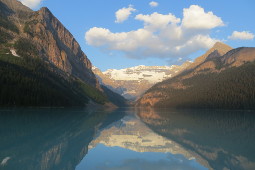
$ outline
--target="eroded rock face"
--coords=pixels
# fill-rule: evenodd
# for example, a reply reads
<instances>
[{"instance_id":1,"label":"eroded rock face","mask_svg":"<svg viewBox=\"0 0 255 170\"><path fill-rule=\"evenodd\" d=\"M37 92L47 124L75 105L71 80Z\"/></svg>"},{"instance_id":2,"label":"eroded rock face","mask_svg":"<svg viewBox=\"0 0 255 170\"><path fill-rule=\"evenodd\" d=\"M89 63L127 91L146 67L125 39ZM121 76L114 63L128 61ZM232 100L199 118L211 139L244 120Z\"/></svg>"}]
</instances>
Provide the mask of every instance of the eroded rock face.
<instances>
[{"instance_id":1,"label":"eroded rock face","mask_svg":"<svg viewBox=\"0 0 255 170\"><path fill-rule=\"evenodd\" d=\"M40 46L38 46L41 55L51 62L57 67L68 74L76 76L87 82L91 84L97 84L95 77L91 70L92 65L88 58L82 51L78 43L74 38L72 34L62 25L58 19L54 17L50 11L47 8L43 8L36 12L31 19L31 25L28 21L25 26L30 28L31 31L26 34L32 34L31 38ZM27 36L30 37L30 35Z\"/></svg>"},{"instance_id":2,"label":"eroded rock face","mask_svg":"<svg viewBox=\"0 0 255 170\"><path fill-rule=\"evenodd\" d=\"M99 84L94 74L91 70L92 66L90 61L87 57L82 51L80 46L73 36L63 25L50 11L48 8L42 8L38 11L33 11L20 3L19 1L15 0L0 0L1 8L1 15L5 16L17 26L19 32L10 32L14 38L12 43L21 38L27 39L33 43L36 47L39 53L39 57L52 64L60 70L66 73L67 76L71 75L76 77L91 85L95 86L99 88ZM5 29L4 31L9 31Z\"/></svg>"},{"instance_id":3,"label":"eroded rock face","mask_svg":"<svg viewBox=\"0 0 255 170\"><path fill-rule=\"evenodd\" d=\"M22 12L30 13L33 12L31 9L23 5L20 1L14 0L1 0L0 2L2 3L1 6L6 7L10 8L9 9L9 14L13 13L15 11L16 14L20 14Z\"/></svg>"}]
</instances>

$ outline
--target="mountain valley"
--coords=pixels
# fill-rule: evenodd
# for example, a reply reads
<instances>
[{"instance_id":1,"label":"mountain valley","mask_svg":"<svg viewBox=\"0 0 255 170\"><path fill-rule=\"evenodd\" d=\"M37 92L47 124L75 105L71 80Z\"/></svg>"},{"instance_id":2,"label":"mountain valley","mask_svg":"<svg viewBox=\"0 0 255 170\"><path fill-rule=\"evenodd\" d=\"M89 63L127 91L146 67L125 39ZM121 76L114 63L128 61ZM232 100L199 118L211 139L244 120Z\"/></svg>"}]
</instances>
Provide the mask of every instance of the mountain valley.
<instances>
[{"instance_id":1,"label":"mountain valley","mask_svg":"<svg viewBox=\"0 0 255 170\"><path fill-rule=\"evenodd\" d=\"M155 84L162 81L172 77L176 75L189 66L192 62L188 61L181 65L163 66L146 66L142 65L118 70L116 69L110 69L103 72L99 69L95 67L92 68L93 71L98 78L100 83L106 86L112 90L130 100L134 100L143 94L144 92Z\"/></svg>"},{"instance_id":2,"label":"mountain valley","mask_svg":"<svg viewBox=\"0 0 255 170\"><path fill-rule=\"evenodd\" d=\"M250 20L255 15L254 0L230 2L217 0L197 1L168 1L164 0L148 1L123 1L109 0L105 1L31 0L0 0L0 170L173 170L255 170L255 45L255 23Z\"/></svg>"}]
</instances>

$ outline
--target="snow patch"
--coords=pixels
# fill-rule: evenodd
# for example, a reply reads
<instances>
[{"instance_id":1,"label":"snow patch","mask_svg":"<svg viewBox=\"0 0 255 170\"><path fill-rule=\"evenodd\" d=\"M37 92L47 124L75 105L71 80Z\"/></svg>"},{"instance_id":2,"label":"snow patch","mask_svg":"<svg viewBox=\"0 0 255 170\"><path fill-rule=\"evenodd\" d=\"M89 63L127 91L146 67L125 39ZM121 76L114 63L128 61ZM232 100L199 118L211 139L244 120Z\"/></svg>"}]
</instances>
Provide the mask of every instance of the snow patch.
<instances>
[{"instance_id":1,"label":"snow patch","mask_svg":"<svg viewBox=\"0 0 255 170\"><path fill-rule=\"evenodd\" d=\"M14 49L10 49L11 52L13 56L20 57L16 52Z\"/></svg>"},{"instance_id":2,"label":"snow patch","mask_svg":"<svg viewBox=\"0 0 255 170\"><path fill-rule=\"evenodd\" d=\"M7 157L3 159L1 163L2 166L5 166L7 163L9 159L10 161L11 157Z\"/></svg>"},{"instance_id":3,"label":"snow patch","mask_svg":"<svg viewBox=\"0 0 255 170\"><path fill-rule=\"evenodd\" d=\"M177 71L179 66L148 66L140 65L138 66L137 66L129 68L117 70L116 69L112 69L106 70L103 74L107 75L111 78L115 80L131 81L135 81L146 80L150 82L151 83L156 83L165 80L166 78L170 78L172 75L171 73L175 72L176 69Z\"/></svg>"}]
</instances>

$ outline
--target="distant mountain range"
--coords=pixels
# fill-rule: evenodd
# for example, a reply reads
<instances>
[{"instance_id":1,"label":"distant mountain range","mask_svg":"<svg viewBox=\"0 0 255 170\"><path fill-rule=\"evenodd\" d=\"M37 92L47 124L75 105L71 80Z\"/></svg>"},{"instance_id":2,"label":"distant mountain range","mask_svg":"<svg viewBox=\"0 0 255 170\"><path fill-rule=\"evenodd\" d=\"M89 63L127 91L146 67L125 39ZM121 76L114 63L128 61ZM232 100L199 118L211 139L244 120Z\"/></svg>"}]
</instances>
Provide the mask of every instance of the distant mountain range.
<instances>
[{"instance_id":1,"label":"distant mountain range","mask_svg":"<svg viewBox=\"0 0 255 170\"><path fill-rule=\"evenodd\" d=\"M116 69L110 69L103 72L96 67L91 68L95 74L98 78L100 83L106 86L117 93L121 94L123 96L128 99L134 100L135 99L144 93L144 92L155 84L162 81L172 77L180 72L190 65L192 62L188 61L186 62L180 66L176 65L168 66L146 66L142 65L123 69L118 70Z\"/></svg>"},{"instance_id":2,"label":"distant mountain range","mask_svg":"<svg viewBox=\"0 0 255 170\"><path fill-rule=\"evenodd\" d=\"M0 0L0 106L5 106L9 107L18 106L44 106L48 107L57 106L84 106L97 104L111 106L127 106L126 99L133 100L138 99L135 106L140 107L148 106L153 107L196 108L255 109L255 48L241 48L233 49L228 45L218 42L203 55L199 57L193 62L186 62L180 66L175 65L171 66L138 66L119 70L111 69L104 72L93 66L78 43L72 35L52 13L46 8L42 8L38 11L34 11L25 6L20 2L16 0Z\"/></svg>"},{"instance_id":3,"label":"distant mountain range","mask_svg":"<svg viewBox=\"0 0 255 170\"><path fill-rule=\"evenodd\" d=\"M38 11L33 11L16 0L0 0L0 90L0 106L84 106L90 103L95 103L105 105L121 105L126 102L124 98L110 91L106 87L102 88L99 84L97 79L92 71L92 64L80 48L80 46L73 36L51 12L46 8L42 8Z\"/></svg>"},{"instance_id":4,"label":"distant mountain range","mask_svg":"<svg viewBox=\"0 0 255 170\"><path fill-rule=\"evenodd\" d=\"M179 74L173 77L155 85L151 88L137 101L136 106L141 107L147 106L150 107L160 107L183 108L207 108L230 109L254 109L255 107L255 64L255 48L245 48L245 47L234 49L223 43L217 43L203 55L197 59L192 64Z\"/></svg>"}]
</instances>

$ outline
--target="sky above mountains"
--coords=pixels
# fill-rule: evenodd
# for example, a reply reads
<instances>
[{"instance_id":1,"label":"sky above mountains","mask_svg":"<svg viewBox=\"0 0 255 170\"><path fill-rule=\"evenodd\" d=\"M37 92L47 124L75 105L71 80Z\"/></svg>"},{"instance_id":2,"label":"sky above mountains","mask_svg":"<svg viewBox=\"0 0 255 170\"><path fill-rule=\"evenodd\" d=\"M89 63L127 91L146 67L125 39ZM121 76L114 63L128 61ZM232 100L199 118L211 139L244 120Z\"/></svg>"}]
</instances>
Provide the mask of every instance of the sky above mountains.
<instances>
[{"instance_id":1,"label":"sky above mountains","mask_svg":"<svg viewBox=\"0 0 255 170\"><path fill-rule=\"evenodd\" d=\"M48 7L52 12L71 32L80 44L83 50L95 66L99 67L103 71L110 68L118 69L140 65L165 65L180 64L187 60L192 60L202 54L216 42L221 41L235 48L242 46L254 46L255 22L253 21L255 0L237 0L233 1L211 0L159 0L155 1L145 0L92 0L94 1L80 0L71 1L63 0L19 0L24 4L35 10L43 6Z\"/></svg>"}]
</instances>

